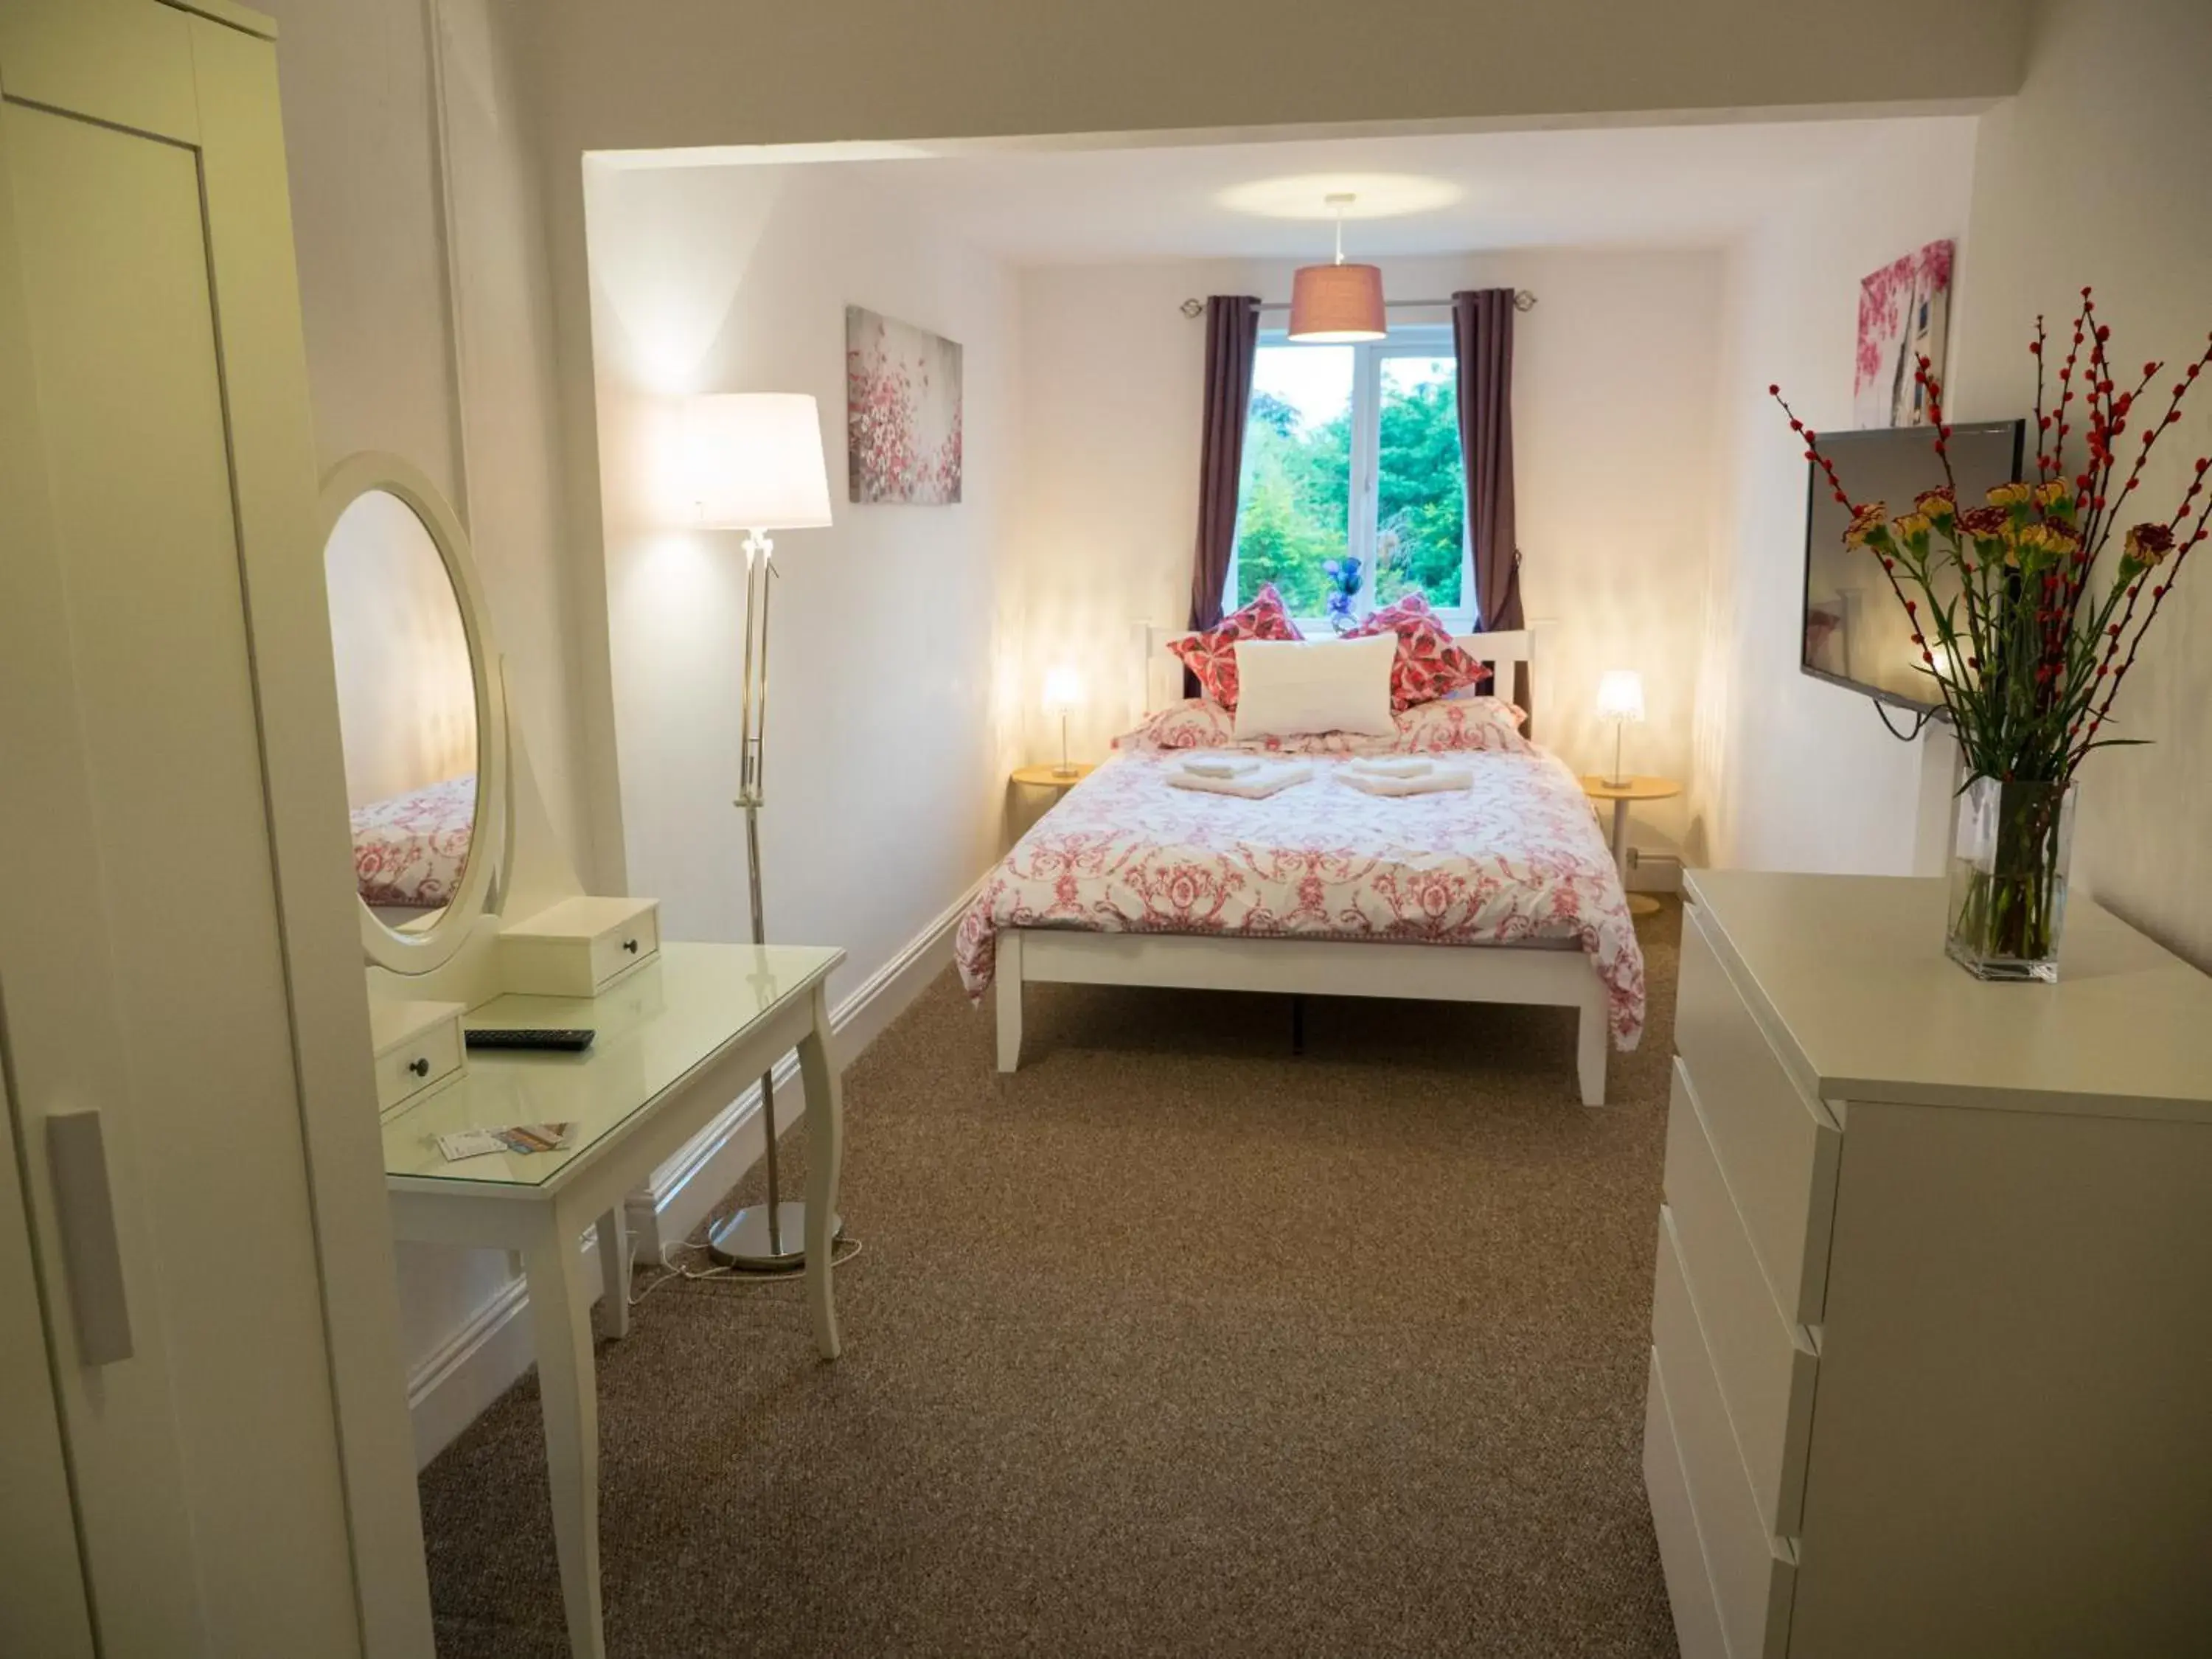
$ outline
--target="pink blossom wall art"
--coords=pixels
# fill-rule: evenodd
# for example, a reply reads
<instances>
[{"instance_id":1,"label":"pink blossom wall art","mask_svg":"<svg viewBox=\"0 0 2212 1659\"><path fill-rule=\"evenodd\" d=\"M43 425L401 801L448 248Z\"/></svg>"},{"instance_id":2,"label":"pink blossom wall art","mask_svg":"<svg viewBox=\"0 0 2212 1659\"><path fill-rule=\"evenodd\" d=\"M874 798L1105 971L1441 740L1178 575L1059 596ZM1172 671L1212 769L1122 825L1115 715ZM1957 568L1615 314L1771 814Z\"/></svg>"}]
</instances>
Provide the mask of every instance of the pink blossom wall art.
<instances>
[{"instance_id":1,"label":"pink blossom wall art","mask_svg":"<svg viewBox=\"0 0 2212 1659\"><path fill-rule=\"evenodd\" d=\"M849 499L855 503L956 504L963 499L963 347L955 342L857 306L847 307Z\"/></svg>"},{"instance_id":2,"label":"pink blossom wall art","mask_svg":"<svg viewBox=\"0 0 2212 1659\"><path fill-rule=\"evenodd\" d=\"M1943 368L1954 243L1949 240L1933 241L1864 277L1858 311L1854 398L1854 424L1862 428L1928 424L1929 417L1924 388L1914 380L1918 357L1925 356L1938 375Z\"/></svg>"}]
</instances>

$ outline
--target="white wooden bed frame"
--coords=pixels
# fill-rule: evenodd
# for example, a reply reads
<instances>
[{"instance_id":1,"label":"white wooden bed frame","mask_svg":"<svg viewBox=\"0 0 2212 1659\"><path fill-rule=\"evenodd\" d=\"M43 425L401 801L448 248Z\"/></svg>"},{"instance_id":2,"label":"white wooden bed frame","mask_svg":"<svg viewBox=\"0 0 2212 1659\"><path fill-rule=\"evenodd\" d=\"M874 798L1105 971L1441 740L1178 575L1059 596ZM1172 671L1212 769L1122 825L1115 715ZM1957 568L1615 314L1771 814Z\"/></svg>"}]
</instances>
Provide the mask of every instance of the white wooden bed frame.
<instances>
[{"instance_id":1,"label":"white wooden bed frame","mask_svg":"<svg viewBox=\"0 0 2212 1659\"><path fill-rule=\"evenodd\" d=\"M1607 989L1579 945L1571 941L1519 945L1437 945L1215 935L1098 932L1058 928L1009 928L998 933L995 982L998 1070L1017 1071L1020 1059L1024 986L1036 981L1567 1006L1578 1010L1577 1063L1582 1104L1603 1105L1609 1040ZM1141 623L1134 629L1132 721L1181 697L1182 665L1166 647L1185 632ZM1457 643L1493 666L1500 684L1510 687L1516 665L1535 661L1540 625L1525 630L1458 637Z\"/></svg>"}]
</instances>

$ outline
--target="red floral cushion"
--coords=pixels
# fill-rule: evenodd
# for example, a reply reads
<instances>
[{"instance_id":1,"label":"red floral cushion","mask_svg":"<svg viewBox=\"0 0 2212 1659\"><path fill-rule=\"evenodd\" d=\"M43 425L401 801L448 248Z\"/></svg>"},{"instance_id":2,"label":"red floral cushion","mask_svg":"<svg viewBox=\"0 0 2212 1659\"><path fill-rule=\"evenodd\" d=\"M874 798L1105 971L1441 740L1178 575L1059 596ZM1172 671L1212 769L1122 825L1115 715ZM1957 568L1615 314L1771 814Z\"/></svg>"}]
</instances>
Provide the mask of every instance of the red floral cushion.
<instances>
[{"instance_id":1,"label":"red floral cushion","mask_svg":"<svg viewBox=\"0 0 2212 1659\"><path fill-rule=\"evenodd\" d=\"M1195 677L1206 696L1232 714L1237 706L1239 687L1235 647L1240 640L1298 641L1304 638L1291 619L1274 586L1264 585L1253 601L1206 630L1170 642L1170 647Z\"/></svg>"},{"instance_id":2,"label":"red floral cushion","mask_svg":"<svg viewBox=\"0 0 2212 1659\"><path fill-rule=\"evenodd\" d=\"M1453 642L1452 635L1436 617L1424 595L1413 592L1375 612L1346 635L1346 638L1369 637L1385 632L1396 632L1399 641L1391 676L1392 708L1397 712L1460 692L1481 689L1491 678L1490 669Z\"/></svg>"}]
</instances>

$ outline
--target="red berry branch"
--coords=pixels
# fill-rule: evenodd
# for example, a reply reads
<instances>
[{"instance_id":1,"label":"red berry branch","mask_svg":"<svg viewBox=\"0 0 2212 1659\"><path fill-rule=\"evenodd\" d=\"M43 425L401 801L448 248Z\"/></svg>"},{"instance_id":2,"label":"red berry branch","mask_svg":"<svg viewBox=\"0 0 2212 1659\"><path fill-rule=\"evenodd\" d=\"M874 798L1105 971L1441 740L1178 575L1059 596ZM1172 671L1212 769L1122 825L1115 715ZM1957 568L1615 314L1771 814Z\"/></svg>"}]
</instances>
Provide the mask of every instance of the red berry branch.
<instances>
[{"instance_id":1,"label":"red berry branch","mask_svg":"<svg viewBox=\"0 0 2212 1659\"><path fill-rule=\"evenodd\" d=\"M2114 374L2110 327L2098 319L2093 290L2084 287L2051 400L2047 327L2040 316L2027 349L2036 361L2034 477L1990 489L1982 505L1959 502L1943 385L1929 359L1919 358L1914 380L1923 391L1945 483L1893 519L1886 502L1854 502L1814 431L1797 416L1776 385L1768 387L1834 496L1852 515L1844 541L1874 556L1905 611L1913 644L1978 776L2063 783L2092 750L2129 740L2103 736L2115 699L2191 550L2212 535L2212 458L2199 459L2172 515L2134 521L2112 558L2105 556L2161 437L2180 420L2184 403L2212 360L2212 343L2177 375L2160 409L2152 389L2166 366L2154 358L2130 384Z\"/></svg>"}]
</instances>

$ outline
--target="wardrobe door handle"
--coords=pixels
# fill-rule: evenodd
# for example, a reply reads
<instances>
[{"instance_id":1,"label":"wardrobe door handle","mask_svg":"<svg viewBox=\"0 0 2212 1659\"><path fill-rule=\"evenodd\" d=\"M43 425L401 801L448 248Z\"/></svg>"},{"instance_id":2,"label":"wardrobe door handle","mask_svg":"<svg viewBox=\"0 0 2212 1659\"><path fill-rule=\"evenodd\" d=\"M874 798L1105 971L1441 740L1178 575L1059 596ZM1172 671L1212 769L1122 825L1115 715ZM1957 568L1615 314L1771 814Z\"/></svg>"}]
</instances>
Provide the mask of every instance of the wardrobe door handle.
<instances>
[{"instance_id":1,"label":"wardrobe door handle","mask_svg":"<svg viewBox=\"0 0 2212 1659\"><path fill-rule=\"evenodd\" d=\"M622 947L625 952L635 954L639 951L640 946L638 939L633 938L623 941Z\"/></svg>"},{"instance_id":2,"label":"wardrobe door handle","mask_svg":"<svg viewBox=\"0 0 2212 1659\"><path fill-rule=\"evenodd\" d=\"M428 1056L421 1056L410 1062L406 1069L419 1079L427 1078L430 1069L430 1061Z\"/></svg>"},{"instance_id":3,"label":"wardrobe door handle","mask_svg":"<svg viewBox=\"0 0 2212 1659\"><path fill-rule=\"evenodd\" d=\"M104 1365L131 1358L133 1345L100 1115L95 1109L49 1115L46 1120L47 1152L80 1360L85 1365Z\"/></svg>"}]
</instances>

